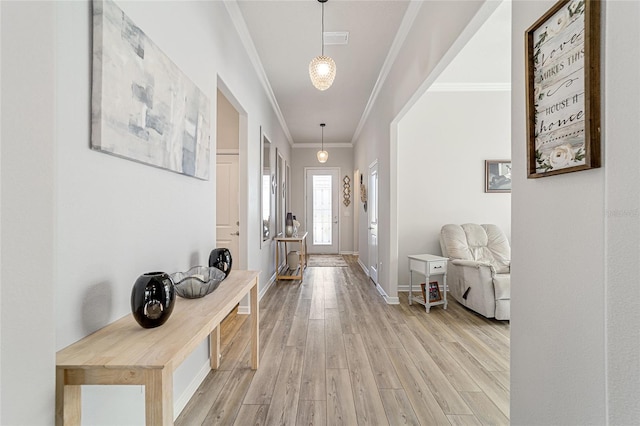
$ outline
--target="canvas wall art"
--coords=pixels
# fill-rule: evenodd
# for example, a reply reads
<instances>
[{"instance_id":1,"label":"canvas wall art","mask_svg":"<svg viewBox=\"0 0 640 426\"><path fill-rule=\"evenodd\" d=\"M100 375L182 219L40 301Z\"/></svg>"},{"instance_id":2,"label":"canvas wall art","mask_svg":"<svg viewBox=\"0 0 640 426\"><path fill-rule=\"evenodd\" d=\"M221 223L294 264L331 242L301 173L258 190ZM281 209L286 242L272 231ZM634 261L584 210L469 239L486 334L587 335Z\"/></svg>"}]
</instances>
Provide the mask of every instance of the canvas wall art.
<instances>
[{"instance_id":1,"label":"canvas wall art","mask_svg":"<svg viewBox=\"0 0 640 426\"><path fill-rule=\"evenodd\" d=\"M100 151L198 178L208 180L210 164L210 101L205 95L146 35L122 10L111 1L94 0L93 5L93 63L92 128L91 147Z\"/></svg>"}]
</instances>

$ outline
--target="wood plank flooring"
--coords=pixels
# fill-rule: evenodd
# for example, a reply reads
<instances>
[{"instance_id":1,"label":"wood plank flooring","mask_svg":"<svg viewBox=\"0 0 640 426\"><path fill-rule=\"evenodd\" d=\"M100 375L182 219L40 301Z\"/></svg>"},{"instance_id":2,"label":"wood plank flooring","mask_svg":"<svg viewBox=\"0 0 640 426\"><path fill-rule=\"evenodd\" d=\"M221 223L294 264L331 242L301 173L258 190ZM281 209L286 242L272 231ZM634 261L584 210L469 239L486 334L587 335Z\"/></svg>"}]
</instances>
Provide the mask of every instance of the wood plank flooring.
<instances>
[{"instance_id":1,"label":"wood plank flooring","mask_svg":"<svg viewBox=\"0 0 640 426\"><path fill-rule=\"evenodd\" d=\"M256 372L250 369L250 324L246 316L233 312L221 325L221 368L209 374L176 421L176 425L401 425L509 425L509 322L486 319L468 310L451 299L447 310L435 306L428 315L421 305L408 306L407 293L400 293L400 305L387 305L358 264L355 256L345 256L348 267L308 267L302 281L280 281L274 284L260 302L260 367Z\"/></svg>"}]
</instances>

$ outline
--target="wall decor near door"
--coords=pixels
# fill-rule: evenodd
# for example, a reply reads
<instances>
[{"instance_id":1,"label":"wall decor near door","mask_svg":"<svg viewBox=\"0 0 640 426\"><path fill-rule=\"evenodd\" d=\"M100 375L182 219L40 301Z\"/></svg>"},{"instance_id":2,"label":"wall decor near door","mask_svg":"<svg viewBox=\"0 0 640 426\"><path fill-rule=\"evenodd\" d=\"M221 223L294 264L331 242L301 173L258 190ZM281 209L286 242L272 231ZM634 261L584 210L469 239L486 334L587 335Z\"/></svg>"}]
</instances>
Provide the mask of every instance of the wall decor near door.
<instances>
[{"instance_id":1,"label":"wall decor near door","mask_svg":"<svg viewBox=\"0 0 640 426\"><path fill-rule=\"evenodd\" d=\"M527 64L526 68L527 90L527 155L528 179L601 167L600 142L600 1L564 0L559 2L526 31Z\"/></svg>"},{"instance_id":2,"label":"wall decor near door","mask_svg":"<svg viewBox=\"0 0 640 426\"><path fill-rule=\"evenodd\" d=\"M347 208L350 204L350 197L351 193L350 182L350 177L346 174L343 179L343 203Z\"/></svg>"},{"instance_id":3,"label":"wall decor near door","mask_svg":"<svg viewBox=\"0 0 640 426\"><path fill-rule=\"evenodd\" d=\"M210 156L210 100L147 36L128 16L111 1L93 0L93 68L91 148L114 155L205 180L209 180Z\"/></svg>"}]
</instances>

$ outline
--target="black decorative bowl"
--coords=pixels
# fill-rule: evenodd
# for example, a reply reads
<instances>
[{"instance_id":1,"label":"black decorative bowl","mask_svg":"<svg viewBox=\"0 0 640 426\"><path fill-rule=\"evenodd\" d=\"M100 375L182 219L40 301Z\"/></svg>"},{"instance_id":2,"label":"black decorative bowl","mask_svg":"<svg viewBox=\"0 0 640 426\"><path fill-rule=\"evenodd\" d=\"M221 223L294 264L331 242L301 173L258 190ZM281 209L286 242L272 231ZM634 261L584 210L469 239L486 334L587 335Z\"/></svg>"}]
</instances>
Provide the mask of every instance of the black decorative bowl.
<instances>
[{"instance_id":1,"label":"black decorative bowl","mask_svg":"<svg viewBox=\"0 0 640 426\"><path fill-rule=\"evenodd\" d=\"M195 266L186 272L177 272L171 275L175 290L178 295L184 298L201 298L214 291L224 279L226 276L224 272L214 267Z\"/></svg>"},{"instance_id":2,"label":"black decorative bowl","mask_svg":"<svg viewBox=\"0 0 640 426\"><path fill-rule=\"evenodd\" d=\"M214 267L224 272L226 278L231 271L232 267L232 257L229 249L225 248L216 248L211 251L209 258L209 266Z\"/></svg>"}]
</instances>

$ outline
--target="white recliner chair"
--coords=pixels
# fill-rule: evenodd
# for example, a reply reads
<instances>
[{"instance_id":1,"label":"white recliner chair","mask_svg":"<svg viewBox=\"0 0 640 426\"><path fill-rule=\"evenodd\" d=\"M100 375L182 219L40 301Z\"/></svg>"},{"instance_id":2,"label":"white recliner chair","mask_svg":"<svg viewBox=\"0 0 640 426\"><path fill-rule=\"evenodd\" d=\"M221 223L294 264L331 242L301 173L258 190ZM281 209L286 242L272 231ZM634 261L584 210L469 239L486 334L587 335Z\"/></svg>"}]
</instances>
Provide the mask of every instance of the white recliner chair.
<instances>
[{"instance_id":1,"label":"white recliner chair","mask_svg":"<svg viewBox=\"0 0 640 426\"><path fill-rule=\"evenodd\" d=\"M447 283L449 288L449 294L455 298L461 304L488 318L495 318L499 320L510 320L510 245L503 231L495 225L488 224L467 224L459 225L449 224L442 227L440 237L440 243L443 256L448 257Z\"/></svg>"}]
</instances>

